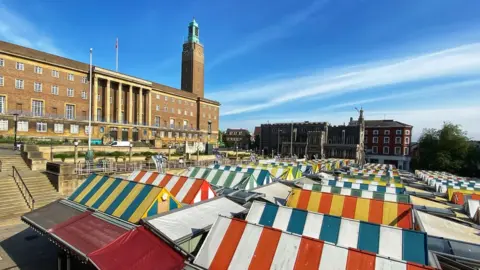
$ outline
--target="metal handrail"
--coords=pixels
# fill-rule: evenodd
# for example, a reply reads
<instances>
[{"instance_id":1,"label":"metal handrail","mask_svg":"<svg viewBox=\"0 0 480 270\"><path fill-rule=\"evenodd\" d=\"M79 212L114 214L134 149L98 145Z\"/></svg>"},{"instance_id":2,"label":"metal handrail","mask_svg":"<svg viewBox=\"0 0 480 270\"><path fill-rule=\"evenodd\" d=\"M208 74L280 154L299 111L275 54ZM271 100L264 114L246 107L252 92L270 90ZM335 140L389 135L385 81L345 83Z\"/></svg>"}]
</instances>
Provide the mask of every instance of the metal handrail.
<instances>
[{"instance_id":1,"label":"metal handrail","mask_svg":"<svg viewBox=\"0 0 480 270\"><path fill-rule=\"evenodd\" d=\"M35 201L29 190L15 166L12 166L12 172L13 178L24 198L28 206L32 211L34 208ZM18 176L18 181L17 179ZM21 183L22 185L19 184ZM28 194L28 198L27 196Z\"/></svg>"}]
</instances>

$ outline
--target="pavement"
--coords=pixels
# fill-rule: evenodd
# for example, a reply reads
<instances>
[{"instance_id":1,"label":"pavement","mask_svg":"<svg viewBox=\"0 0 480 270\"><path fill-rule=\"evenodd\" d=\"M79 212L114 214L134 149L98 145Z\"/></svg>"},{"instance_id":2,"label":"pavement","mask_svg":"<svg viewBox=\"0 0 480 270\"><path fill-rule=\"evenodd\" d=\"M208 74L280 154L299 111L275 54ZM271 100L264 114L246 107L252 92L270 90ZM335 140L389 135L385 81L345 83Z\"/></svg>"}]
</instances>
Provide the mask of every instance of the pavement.
<instances>
[{"instance_id":1,"label":"pavement","mask_svg":"<svg viewBox=\"0 0 480 270\"><path fill-rule=\"evenodd\" d=\"M27 224L19 223L0 227L0 270L23 269L57 269L57 257L58 251L55 245L49 241L46 237L40 235L29 227Z\"/></svg>"}]
</instances>

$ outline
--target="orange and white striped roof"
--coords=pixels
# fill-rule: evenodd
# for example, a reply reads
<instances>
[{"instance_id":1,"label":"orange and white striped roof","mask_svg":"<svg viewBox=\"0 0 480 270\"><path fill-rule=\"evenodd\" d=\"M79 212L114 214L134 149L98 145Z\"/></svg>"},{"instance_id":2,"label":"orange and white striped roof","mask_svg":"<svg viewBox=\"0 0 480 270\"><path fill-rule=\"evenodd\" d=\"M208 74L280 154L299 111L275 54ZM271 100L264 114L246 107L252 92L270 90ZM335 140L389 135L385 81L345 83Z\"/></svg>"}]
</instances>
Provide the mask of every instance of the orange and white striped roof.
<instances>
[{"instance_id":1,"label":"orange and white striped roof","mask_svg":"<svg viewBox=\"0 0 480 270\"><path fill-rule=\"evenodd\" d=\"M165 188L179 201L186 204L191 204L210 199L216 196L216 195L210 184L204 179L192 178L170 174L163 174L151 171L134 171L127 179L131 181L163 187Z\"/></svg>"}]
</instances>

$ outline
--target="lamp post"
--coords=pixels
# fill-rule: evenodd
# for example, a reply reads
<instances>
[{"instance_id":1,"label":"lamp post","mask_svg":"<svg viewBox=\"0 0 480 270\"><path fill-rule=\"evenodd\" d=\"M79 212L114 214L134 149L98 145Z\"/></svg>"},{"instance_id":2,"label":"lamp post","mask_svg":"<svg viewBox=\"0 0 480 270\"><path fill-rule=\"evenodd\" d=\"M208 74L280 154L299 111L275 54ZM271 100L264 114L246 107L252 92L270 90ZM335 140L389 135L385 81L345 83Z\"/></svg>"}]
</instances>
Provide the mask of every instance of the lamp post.
<instances>
[{"instance_id":1,"label":"lamp post","mask_svg":"<svg viewBox=\"0 0 480 270\"><path fill-rule=\"evenodd\" d=\"M92 84L93 80L92 65L93 50L94 49L90 48L90 55L89 76L89 112L88 133L88 150L84 158L88 161L93 161L93 157L94 157L93 151L91 147L92 127L92 123L91 125L92 119Z\"/></svg>"},{"instance_id":2,"label":"lamp post","mask_svg":"<svg viewBox=\"0 0 480 270\"><path fill-rule=\"evenodd\" d=\"M170 143L168 146L168 160L170 160L170 153L172 146Z\"/></svg>"},{"instance_id":3,"label":"lamp post","mask_svg":"<svg viewBox=\"0 0 480 270\"><path fill-rule=\"evenodd\" d=\"M133 161L132 160L132 152L133 144L134 143L130 142L129 147L129 162Z\"/></svg>"},{"instance_id":4,"label":"lamp post","mask_svg":"<svg viewBox=\"0 0 480 270\"><path fill-rule=\"evenodd\" d=\"M53 161L53 140L51 137L50 142L50 161L54 162Z\"/></svg>"},{"instance_id":5,"label":"lamp post","mask_svg":"<svg viewBox=\"0 0 480 270\"><path fill-rule=\"evenodd\" d=\"M14 148L12 149L16 150L17 148L17 128L18 116L19 114L17 113L12 114L14 115Z\"/></svg>"},{"instance_id":6,"label":"lamp post","mask_svg":"<svg viewBox=\"0 0 480 270\"><path fill-rule=\"evenodd\" d=\"M79 143L76 139L74 142L74 164L77 164L78 156L78 147Z\"/></svg>"},{"instance_id":7,"label":"lamp post","mask_svg":"<svg viewBox=\"0 0 480 270\"><path fill-rule=\"evenodd\" d=\"M236 145L236 158L238 161L238 145Z\"/></svg>"}]
</instances>

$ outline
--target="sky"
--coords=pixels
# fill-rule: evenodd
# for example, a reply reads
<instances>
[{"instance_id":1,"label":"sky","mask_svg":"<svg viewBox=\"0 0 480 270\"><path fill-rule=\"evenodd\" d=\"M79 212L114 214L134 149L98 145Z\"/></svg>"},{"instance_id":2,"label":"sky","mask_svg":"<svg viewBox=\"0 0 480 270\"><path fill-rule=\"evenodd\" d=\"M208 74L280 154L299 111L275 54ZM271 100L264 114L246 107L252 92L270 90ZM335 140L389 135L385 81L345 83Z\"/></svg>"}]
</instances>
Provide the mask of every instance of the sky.
<instances>
[{"instance_id":1,"label":"sky","mask_svg":"<svg viewBox=\"0 0 480 270\"><path fill-rule=\"evenodd\" d=\"M239 1L227 0L123 1L54 1L0 0L0 39L85 62L89 62L89 49L93 48L94 65L115 70L115 39L119 38L119 72L136 76L178 88L180 84L181 56L182 45L187 35L187 25L194 16L200 27L200 41L205 47L205 97L221 102L220 128L246 128L250 130L262 123L301 121L326 121L334 125L347 123L350 117L358 118L355 108L363 107L366 119L393 119L413 126L413 140L417 140L424 128L439 128L446 121L461 125L472 139L480 140L480 0L304 0L300 1L284 0L247 0Z\"/></svg>"}]
</instances>

